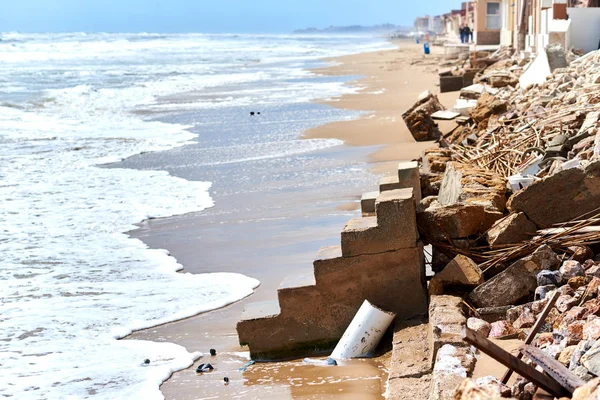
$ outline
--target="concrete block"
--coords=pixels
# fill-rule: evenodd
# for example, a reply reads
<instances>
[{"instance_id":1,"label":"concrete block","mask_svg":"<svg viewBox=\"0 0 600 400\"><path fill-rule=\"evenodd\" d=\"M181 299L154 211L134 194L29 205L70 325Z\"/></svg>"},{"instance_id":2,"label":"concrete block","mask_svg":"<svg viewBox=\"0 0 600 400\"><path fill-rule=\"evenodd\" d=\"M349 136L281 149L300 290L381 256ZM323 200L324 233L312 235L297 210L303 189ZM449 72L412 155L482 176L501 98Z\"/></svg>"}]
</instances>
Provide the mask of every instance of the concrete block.
<instances>
[{"instance_id":1,"label":"concrete block","mask_svg":"<svg viewBox=\"0 0 600 400\"><path fill-rule=\"evenodd\" d=\"M380 192L388 191L393 190L400 189L402 188L400 182L399 182L397 177L393 176L388 176L390 177L384 177L379 180L379 188Z\"/></svg>"},{"instance_id":2,"label":"concrete block","mask_svg":"<svg viewBox=\"0 0 600 400\"><path fill-rule=\"evenodd\" d=\"M415 161L410 161L408 162L400 162L398 165L398 181L402 188L412 188L414 197L417 204L422 198L420 179L420 173L418 163Z\"/></svg>"},{"instance_id":3,"label":"concrete block","mask_svg":"<svg viewBox=\"0 0 600 400\"><path fill-rule=\"evenodd\" d=\"M461 90L464 86L464 80L462 75L458 76L440 76L440 93L452 92Z\"/></svg>"},{"instance_id":4,"label":"concrete block","mask_svg":"<svg viewBox=\"0 0 600 400\"><path fill-rule=\"evenodd\" d=\"M418 233L416 225L416 210L411 188L384 192L379 195L376 201L376 217L367 217L351 219L344 228L341 234L341 242L343 257L349 257L364 254L373 254L405 248L415 247L418 237Z\"/></svg>"},{"instance_id":5,"label":"concrete block","mask_svg":"<svg viewBox=\"0 0 600 400\"><path fill-rule=\"evenodd\" d=\"M363 216L370 216L375 214L375 204L376 200L379 195L379 191L375 191L369 192L363 194L361 198L361 209Z\"/></svg>"}]
</instances>

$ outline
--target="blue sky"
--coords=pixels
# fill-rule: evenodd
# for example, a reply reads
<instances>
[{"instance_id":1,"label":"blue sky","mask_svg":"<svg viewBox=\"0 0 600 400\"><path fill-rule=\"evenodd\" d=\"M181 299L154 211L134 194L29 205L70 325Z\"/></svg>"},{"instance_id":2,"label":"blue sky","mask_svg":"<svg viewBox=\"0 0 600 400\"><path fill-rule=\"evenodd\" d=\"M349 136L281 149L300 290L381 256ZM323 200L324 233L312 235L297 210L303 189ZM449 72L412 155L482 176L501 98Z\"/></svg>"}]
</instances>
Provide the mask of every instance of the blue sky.
<instances>
[{"instance_id":1,"label":"blue sky","mask_svg":"<svg viewBox=\"0 0 600 400\"><path fill-rule=\"evenodd\" d=\"M354 24L371 25L389 22L401 25L411 25L416 16L427 14L434 15L444 13L453 8L460 8L461 1L450 0L230 0L3 0L0 13L0 31L51 32L83 31L90 32L205 32L209 33L238 32L288 32L292 30L311 26L324 27L331 25L349 25Z\"/></svg>"}]
</instances>

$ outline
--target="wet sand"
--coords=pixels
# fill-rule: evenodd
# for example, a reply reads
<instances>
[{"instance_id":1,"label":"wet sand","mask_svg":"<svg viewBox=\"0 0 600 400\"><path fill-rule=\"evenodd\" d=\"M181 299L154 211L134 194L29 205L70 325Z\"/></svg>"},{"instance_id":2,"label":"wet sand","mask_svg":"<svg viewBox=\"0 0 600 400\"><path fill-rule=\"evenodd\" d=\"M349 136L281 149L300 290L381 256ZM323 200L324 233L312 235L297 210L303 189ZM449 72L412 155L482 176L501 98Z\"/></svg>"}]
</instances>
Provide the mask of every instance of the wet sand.
<instances>
[{"instance_id":1,"label":"wet sand","mask_svg":"<svg viewBox=\"0 0 600 400\"><path fill-rule=\"evenodd\" d=\"M261 280L261 285L252 296L233 305L181 321L134 333L128 338L175 342L192 351L208 352L213 347L219 354L215 357L205 356L196 362L193 367L177 373L160 387L167 399L241 398L246 399L340 398L373 399L381 398L387 379L385 365L388 355L372 360L355 360L336 367L318 367L295 362L252 365L243 373L237 370L248 360L246 350L238 345L235 325L245 305L250 302L276 299L276 289L285 276L311 270L313 257L321 246L338 243L340 230L348 219L357 214L358 202L361 192L375 189L378 174L393 171L397 161L415 158L432 143L415 143L400 116L415 100L419 93L427 89L437 92L436 82L439 49L434 49L434 56L427 58L421 55L422 48L406 41L400 49L354 55L333 60L341 65L314 71L324 75L365 76L352 84L363 87L360 93L323 101L326 105L353 110L369 110L357 120L327 124L307 131L304 136L312 138L339 138L349 144L338 149L318 152L313 156L328 160L344 160L348 174L362 174L358 170L367 166L374 172L356 179L337 180L323 186L268 192L242 197L227 193L215 199L216 207L208 212L145 222L132 235L154 248L167 248L187 272L198 273L227 271L241 273ZM195 374L195 367L204 361L216 366L215 372L200 375ZM203 180L202 171L196 171L183 178ZM442 96L442 101L449 107L456 95ZM123 167L158 168L162 166L139 166L133 161ZM221 208L234 208L237 212L222 212ZM224 376L231 378L229 386L223 383ZM184 157L187 146L178 151Z\"/></svg>"}]
</instances>

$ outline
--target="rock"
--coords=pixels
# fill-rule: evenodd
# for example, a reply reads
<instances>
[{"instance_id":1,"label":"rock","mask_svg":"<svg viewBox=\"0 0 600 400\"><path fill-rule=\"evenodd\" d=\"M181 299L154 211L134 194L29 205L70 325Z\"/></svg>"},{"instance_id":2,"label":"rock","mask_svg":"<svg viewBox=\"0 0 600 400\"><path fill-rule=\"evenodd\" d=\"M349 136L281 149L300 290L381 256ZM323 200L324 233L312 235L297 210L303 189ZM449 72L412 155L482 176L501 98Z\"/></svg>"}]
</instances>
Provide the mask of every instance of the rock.
<instances>
[{"instance_id":1,"label":"rock","mask_svg":"<svg viewBox=\"0 0 600 400\"><path fill-rule=\"evenodd\" d=\"M554 338L553 333L549 332L545 332L540 334L539 334L536 341L537 343L537 347L541 347L540 348L549 346L550 345L554 344Z\"/></svg>"},{"instance_id":2,"label":"rock","mask_svg":"<svg viewBox=\"0 0 600 400\"><path fill-rule=\"evenodd\" d=\"M434 275L430 282L429 289L430 295L439 295L443 294L445 289L458 288L467 288L471 289L476 286L484 282L482 272L474 261L467 257L462 255L458 255L451 261L450 261L442 271Z\"/></svg>"},{"instance_id":3,"label":"rock","mask_svg":"<svg viewBox=\"0 0 600 400\"><path fill-rule=\"evenodd\" d=\"M520 329L532 327L535 323L536 319L533 313L529 308L525 308L522 313L513 324L513 325L516 329Z\"/></svg>"},{"instance_id":4,"label":"rock","mask_svg":"<svg viewBox=\"0 0 600 400\"><path fill-rule=\"evenodd\" d=\"M541 299L543 300L538 300L533 302L531 305L531 309L536 315L542 312L549 300L550 299Z\"/></svg>"},{"instance_id":5,"label":"rock","mask_svg":"<svg viewBox=\"0 0 600 400\"><path fill-rule=\"evenodd\" d=\"M449 162L446 168L439 192L438 199L441 205L445 206L460 203L475 204L484 206L488 211L496 211L501 213L505 210L506 200L505 196L507 183L506 179L502 176L483 169L456 162ZM485 228L490 229L491 224Z\"/></svg>"},{"instance_id":6,"label":"rock","mask_svg":"<svg viewBox=\"0 0 600 400\"><path fill-rule=\"evenodd\" d=\"M584 382L588 382L594 378L594 376L589 373L588 369L582 366L577 366L572 372L577 376L583 380Z\"/></svg>"},{"instance_id":7,"label":"rock","mask_svg":"<svg viewBox=\"0 0 600 400\"><path fill-rule=\"evenodd\" d=\"M491 329L489 335L490 338L500 338L505 336L512 335L518 333L518 332L509 322L505 320L501 320L491 324Z\"/></svg>"},{"instance_id":8,"label":"rock","mask_svg":"<svg viewBox=\"0 0 600 400\"><path fill-rule=\"evenodd\" d=\"M416 141L420 141L435 140L441 136L438 126L430 116L437 111L445 110L445 107L440 103L438 97L427 91L420 95L417 101L410 109L403 113L402 117L412 135Z\"/></svg>"},{"instance_id":9,"label":"rock","mask_svg":"<svg viewBox=\"0 0 600 400\"><path fill-rule=\"evenodd\" d=\"M568 260L563 262L563 263L559 270L563 277L563 279L567 280L573 277L578 276L585 276L585 271L579 262L572 260Z\"/></svg>"},{"instance_id":10,"label":"rock","mask_svg":"<svg viewBox=\"0 0 600 400\"><path fill-rule=\"evenodd\" d=\"M567 336L569 339L568 343L573 344L579 343L583 338L583 330L585 325L585 321L580 320L576 320L568 324L567 329Z\"/></svg>"},{"instance_id":11,"label":"rock","mask_svg":"<svg viewBox=\"0 0 600 400\"><path fill-rule=\"evenodd\" d=\"M594 277L600 278L600 266L596 265L594 265L587 269L586 270L586 275Z\"/></svg>"},{"instance_id":12,"label":"rock","mask_svg":"<svg viewBox=\"0 0 600 400\"><path fill-rule=\"evenodd\" d=\"M527 219L524 213L513 213L502 219L497 221L487 233L487 241L490 246L496 246L510 244L517 244L530 239L535 235L537 228L535 224Z\"/></svg>"},{"instance_id":13,"label":"rock","mask_svg":"<svg viewBox=\"0 0 600 400\"><path fill-rule=\"evenodd\" d=\"M585 385L578 388L573 392L572 400L582 400L597 399L600 395L600 378L595 378L586 383Z\"/></svg>"},{"instance_id":14,"label":"rock","mask_svg":"<svg viewBox=\"0 0 600 400\"><path fill-rule=\"evenodd\" d=\"M575 276L577 277L573 277L568 280L568 285L574 289L576 290L579 288L587 285L589 281L588 282L588 277L584 276Z\"/></svg>"},{"instance_id":15,"label":"rock","mask_svg":"<svg viewBox=\"0 0 600 400\"><path fill-rule=\"evenodd\" d=\"M555 307L559 312L563 313L569 310L573 307L579 303L579 301L571 296L567 295L561 295L557 300L555 306Z\"/></svg>"},{"instance_id":16,"label":"rock","mask_svg":"<svg viewBox=\"0 0 600 400\"><path fill-rule=\"evenodd\" d=\"M492 327L491 324L486 321L483 320L478 318L471 317L467 319L467 327L475 331L483 336L487 338L490 332Z\"/></svg>"},{"instance_id":17,"label":"rock","mask_svg":"<svg viewBox=\"0 0 600 400\"><path fill-rule=\"evenodd\" d=\"M417 214L418 228L424 232L425 239L430 238L437 241L464 238L485 232L483 226L486 215L484 207L479 205L467 204L457 204L450 206L430 207L424 211Z\"/></svg>"},{"instance_id":18,"label":"rock","mask_svg":"<svg viewBox=\"0 0 600 400\"><path fill-rule=\"evenodd\" d=\"M551 43L546 48L546 53L550 69L553 73L557 68L564 68L568 67L568 64L565 53L565 50L561 44L557 43Z\"/></svg>"},{"instance_id":19,"label":"rock","mask_svg":"<svg viewBox=\"0 0 600 400\"><path fill-rule=\"evenodd\" d=\"M477 124L479 129L482 130L486 128L489 120L492 115L500 115L507 111L508 106L507 102L489 94L490 93L484 93L479 99L476 106L469 111L470 115Z\"/></svg>"},{"instance_id":20,"label":"rock","mask_svg":"<svg viewBox=\"0 0 600 400\"><path fill-rule=\"evenodd\" d=\"M571 345L573 346L567 346L561 353L558 358L558 361L566 367L568 367L573 354L575 351L577 347L576 345Z\"/></svg>"},{"instance_id":21,"label":"rock","mask_svg":"<svg viewBox=\"0 0 600 400\"><path fill-rule=\"evenodd\" d=\"M555 224L572 220L595 210L600 202L600 161L594 161L584 167L567 169L548 176L517 192L509 199L507 207L511 212L524 212L531 221L541 228L548 228Z\"/></svg>"},{"instance_id":22,"label":"rock","mask_svg":"<svg viewBox=\"0 0 600 400\"><path fill-rule=\"evenodd\" d=\"M568 311L560 315L560 317L555 321L554 326L558 329L562 331L567 331L569 326L577 321L581 321L585 319L589 313L584 307L575 306ZM583 329L583 324L581 328Z\"/></svg>"},{"instance_id":23,"label":"rock","mask_svg":"<svg viewBox=\"0 0 600 400\"><path fill-rule=\"evenodd\" d=\"M562 275L559 271L541 270L537 275L537 282L538 286L544 286L549 285L560 286L562 282Z\"/></svg>"},{"instance_id":24,"label":"rock","mask_svg":"<svg viewBox=\"0 0 600 400\"><path fill-rule=\"evenodd\" d=\"M490 376L475 379L464 379L457 388L453 398L456 400L468 400L491 399L505 398L511 396L511 389L507 386L501 383L497 378Z\"/></svg>"},{"instance_id":25,"label":"rock","mask_svg":"<svg viewBox=\"0 0 600 400\"><path fill-rule=\"evenodd\" d=\"M557 289L561 294L562 295L573 296L575 293L574 289L567 285L563 285L565 286L562 286Z\"/></svg>"},{"instance_id":26,"label":"rock","mask_svg":"<svg viewBox=\"0 0 600 400\"><path fill-rule=\"evenodd\" d=\"M581 357L597 342L590 340L584 341L578 343L569 363L569 369L572 370L581 365Z\"/></svg>"},{"instance_id":27,"label":"rock","mask_svg":"<svg viewBox=\"0 0 600 400\"><path fill-rule=\"evenodd\" d=\"M541 246L532 254L515 262L504 271L500 273L488 281L479 286L469 294L470 301L477 307L490 307L515 304L533 294L537 286L537 274L544 269L555 269L559 264L559 259L548 245Z\"/></svg>"},{"instance_id":28,"label":"rock","mask_svg":"<svg viewBox=\"0 0 600 400\"><path fill-rule=\"evenodd\" d=\"M583 338L586 340L596 340L600 339L600 318L596 318L590 319L585 323L583 330Z\"/></svg>"},{"instance_id":29,"label":"rock","mask_svg":"<svg viewBox=\"0 0 600 400\"><path fill-rule=\"evenodd\" d=\"M572 256L573 260L583 263L588 260L593 258L594 256L594 252L587 246L583 245L579 245L577 246L571 246L568 248L573 254Z\"/></svg>"},{"instance_id":30,"label":"rock","mask_svg":"<svg viewBox=\"0 0 600 400\"><path fill-rule=\"evenodd\" d=\"M530 308L532 304L533 303L528 303L521 305L512 307L507 310L505 314L506 318L506 320L510 322L512 324L522 315L526 308Z\"/></svg>"},{"instance_id":31,"label":"rock","mask_svg":"<svg viewBox=\"0 0 600 400\"><path fill-rule=\"evenodd\" d=\"M552 292L552 291L556 290L556 286L554 285L545 285L543 286L539 286L535 289L534 296L534 300L539 301L539 300L543 300L547 297L548 293Z\"/></svg>"},{"instance_id":32,"label":"rock","mask_svg":"<svg viewBox=\"0 0 600 400\"><path fill-rule=\"evenodd\" d=\"M581 364L586 368L593 374L600 377L600 342L596 341L591 347L581 358Z\"/></svg>"}]
</instances>

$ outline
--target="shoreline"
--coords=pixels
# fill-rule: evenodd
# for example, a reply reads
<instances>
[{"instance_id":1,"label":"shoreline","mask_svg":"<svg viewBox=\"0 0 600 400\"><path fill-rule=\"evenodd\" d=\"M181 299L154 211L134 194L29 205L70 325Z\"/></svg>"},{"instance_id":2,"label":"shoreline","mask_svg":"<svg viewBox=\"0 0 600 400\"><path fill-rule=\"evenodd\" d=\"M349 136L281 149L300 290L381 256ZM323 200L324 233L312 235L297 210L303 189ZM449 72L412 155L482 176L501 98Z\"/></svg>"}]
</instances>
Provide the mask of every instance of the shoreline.
<instances>
[{"instance_id":1,"label":"shoreline","mask_svg":"<svg viewBox=\"0 0 600 400\"><path fill-rule=\"evenodd\" d=\"M312 70L321 76L362 76L346 85L363 87L357 93L345 95L334 99L316 101L318 103L340 109L366 112L357 119L330 123L304 131L303 138L332 138L344 140L346 146L361 148L377 146L377 150L367 155L368 168L377 176L395 170L397 160L417 158L423 149L430 147L432 143L415 143L402 120L401 113L411 106L423 90L436 90L433 77L437 77L437 58L420 56L421 47L409 41L393 41L403 47L394 49L356 54L324 60L340 62L341 64ZM216 324L207 331L205 336L223 335L225 339L224 348L218 349L220 363L244 363L243 359L238 352L245 351L237 345L234 318L238 318L245 303L268 299L275 295L281 278L274 276L267 280L259 279L261 284L254 294L242 300L224 307L181 320L133 333L127 338L160 341L168 341L182 345L190 351L197 351L198 347L190 348L193 342L202 341L202 336L194 340L188 336L207 324ZM222 383L217 386L212 378L197 379L193 367L175 373L161 385L161 390L167 399L190 399L200 385L205 388L211 386L223 396ZM354 376L370 377L379 381L382 385L371 387L367 395L377 399L385 390L386 376L384 364L390 356L386 353L382 358L353 363L343 367ZM132 232L132 236L142 240L151 247L155 247L146 235L164 234L170 230L169 224L174 224L171 235L182 235L187 224L191 224L189 215L142 223L139 229ZM292 370L306 367L297 363L269 364L254 369L282 382L289 381L294 377L279 376L279 367ZM292 272L306 268L306 259L311 259L320 246L312 244L298 260L293 260ZM349 212L357 209L360 192L355 192L350 201L338 206L337 210ZM329 228L317 227L321 236L339 235L339 222L331 220ZM305 395L311 384L318 377L319 371L307 372L304 379L308 381L301 391ZM294 388L288 385L292 393L287 393L285 383L274 392L275 398L279 396L294 397ZM286 246L295 246L298 242L309 241L310 232L295 239L291 238ZM260 379L252 380L253 373L245 373L244 378L253 382L260 388L263 384ZM190 272L186 259L173 254L184 267L184 272ZM284 230L278 234L289 234L287 226L274 225L273 230ZM340 384L331 384L329 395L339 388ZM410 73L411 81L405 81L404 73ZM247 275L247 271L235 271ZM407 84L398 85L402 81Z\"/></svg>"}]
</instances>

